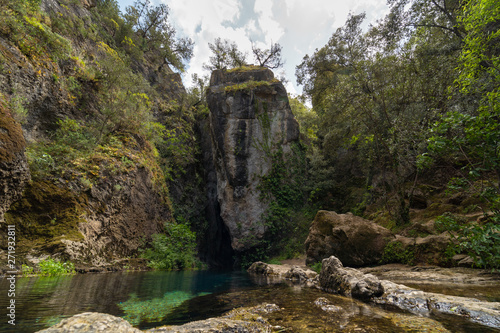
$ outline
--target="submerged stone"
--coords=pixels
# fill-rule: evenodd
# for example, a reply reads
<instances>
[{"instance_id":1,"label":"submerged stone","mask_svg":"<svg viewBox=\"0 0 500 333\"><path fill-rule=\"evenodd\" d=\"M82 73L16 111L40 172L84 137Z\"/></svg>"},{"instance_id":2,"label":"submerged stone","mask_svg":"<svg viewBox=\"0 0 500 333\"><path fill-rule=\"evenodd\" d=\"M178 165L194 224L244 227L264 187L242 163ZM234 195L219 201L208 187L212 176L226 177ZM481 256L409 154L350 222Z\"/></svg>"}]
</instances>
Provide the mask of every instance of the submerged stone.
<instances>
[{"instance_id":1,"label":"submerged stone","mask_svg":"<svg viewBox=\"0 0 500 333\"><path fill-rule=\"evenodd\" d=\"M75 332L86 333L110 332L119 333L137 333L141 332L140 330L131 326L131 324L124 319L107 314L101 313L85 312L63 320L58 324L46 329L39 331L39 333L71 333Z\"/></svg>"}]
</instances>

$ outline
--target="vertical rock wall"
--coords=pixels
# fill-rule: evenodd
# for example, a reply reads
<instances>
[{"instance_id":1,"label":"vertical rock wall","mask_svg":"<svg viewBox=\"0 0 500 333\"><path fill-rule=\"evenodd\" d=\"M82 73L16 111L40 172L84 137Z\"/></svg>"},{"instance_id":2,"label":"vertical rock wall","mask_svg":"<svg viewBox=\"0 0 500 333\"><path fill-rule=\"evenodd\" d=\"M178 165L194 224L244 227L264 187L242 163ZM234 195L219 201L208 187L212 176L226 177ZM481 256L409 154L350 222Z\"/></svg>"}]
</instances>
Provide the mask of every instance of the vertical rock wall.
<instances>
[{"instance_id":1,"label":"vertical rock wall","mask_svg":"<svg viewBox=\"0 0 500 333\"><path fill-rule=\"evenodd\" d=\"M285 154L291 151L291 143L299 139L299 126L290 109L286 90L280 81L276 80L269 69L257 67L245 68L230 71L218 70L213 72L207 97L210 113L210 128L213 156L217 177L217 198L220 209L220 216L229 231L233 251L244 251L258 244L267 230L263 220L269 203L261 201L259 188L261 176L266 175L271 167L270 153L281 147Z\"/></svg>"},{"instance_id":2,"label":"vertical rock wall","mask_svg":"<svg viewBox=\"0 0 500 333\"><path fill-rule=\"evenodd\" d=\"M28 164L24 152L25 146L25 142L20 124L13 119L4 101L0 97L0 223L4 222L4 215L12 203L20 198L24 189L30 178Z\"/></svg>"}]
</instances>

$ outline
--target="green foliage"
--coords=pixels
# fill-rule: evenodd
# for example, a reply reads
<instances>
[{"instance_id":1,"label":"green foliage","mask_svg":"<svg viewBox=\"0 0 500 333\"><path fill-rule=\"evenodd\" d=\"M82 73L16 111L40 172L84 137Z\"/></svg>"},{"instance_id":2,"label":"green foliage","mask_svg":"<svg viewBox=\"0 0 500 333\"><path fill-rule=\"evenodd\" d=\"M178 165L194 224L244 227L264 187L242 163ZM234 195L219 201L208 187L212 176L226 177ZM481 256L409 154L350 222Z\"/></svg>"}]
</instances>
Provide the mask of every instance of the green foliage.
<instances>
[{"instance_id":1,"label":"green foliage","mask_svg":"<svg viewBox=\"0 0 500 333\"><path fill-rule=\"evenodd\" d=\"M305 251L303 245L307 236L312 214L305 206L305 196L304 187L307 177L307 165L305 159L305 149L299 144L294 144L291 152L286 155L280 147L273 151L267 151L268 157L271 161L271 168L267 174L261 176L261 181L259 187L261 194L260 198L262 202L268 203L268 208L261 218L266 226L266 235L264 240L259 241L260 245L245 253L241 258L241 266L245 268L259 260L267 260L268 256L278 254L280 258L287 259L295 258Z\"/></svg>"},{"instance_id":2,"label":"green foliage","mask_svg":"<svg viewBox=\"0 0 500 333\"><path fill-rule=\"evenodd\" d=\"M51 59L53 62L61 59L67 59L72 51L72 47L70 41L53 31L48 24L47 16L39 11L40 1L36 0L24 0L20 1L13 1L1 2L0 7L0 33L6 36L27 56L36 62L39 59Z\"/></svg>"},{"instance_id":3,"label":"green foliage","mask_svg":"<svg viewBox=\"0 0 500 333\"><path fill-rule=\"evenodd\" d=\"M311 266L311 267L315 272L319 274L321 272L322 266L322 262L317 262L312 265Z\"/></svg>"},{"instance_id":4,"label":"green foliage","mask_svg":"<svg viewBox=\"0 0 500 333\"><path fill-rule=\"evenodd\" d=\"M152 90L146 80L141 75L133 73L125 61L116 51L108 45L101 42L99 46L103 53L103 57L100 62L100 71L98 79L102 86L100 90L100 113L93 127L96 128L96 132L97 142L105 141L108 135L112 135L118 132L132 132L139 133L145 136L148 134L153 134L149 125L154 120L150 111L151 103L149 94L152 94Z\"/></svg>"},{"instance_id":5,"label":"green foliage","mask_svg":"<svg viewBox=\"0 0 500 333\"><path fill-rule=\"evenodd\" d=\"M289 95L289 101L292 112L294 115L296 120L299 122L302 141L310 146L317 140L318 122L318 118L317 114L308 107L297 97L293 97Z\"/></svg>"},{"instance_id":6,"label":"green foliage","mask_svg":"<svg viewBox=\"0 0 500 333\"><path fill-rule=\"evenodd\" d=\"M59 260L55 260L51 258L41 260L38 264L39 271L36 275L45 276L54 276L71 274L75 274L74 264L70 262L60 262Z\"/></svg>"},{"instance_id":7,"label":"green foliage","mask_svg":"<svg viewBox=\"0 0 500 333\"><path fill-rule=\"evenodd\" d=\"M457 82L462 90L465 94L477 93L481 94L482 99L481 107L482 111L487 111L491 113L499 114L500 94L500 75L498 68L500 65L500 49L498 45L500 38L500 29L498 25L500 18L500 9L496 0L471 0L466 2L463 10L463 14L460 19L467 34L464 41L465 44L460 58L461 62L460 75Z\"/></svg>"},{"instance_id":8,"label":"green foliage","mask_svg":"<svg viewBox=\"0 0 500 333\"><path fill-rule=\"evenodd\" d=\"M237 44L226 39L224 41L219 37L215 39L213 44L211 43L208 44L210 51L211 49L212 54L209 58L208 64L204 64L203 68L210 71L227 68L232 68L237 69L241 68L245 65L246 59L246 54L238 50Z\"/></svg>"},{"instance_id":9,"label":"green foliage","mask_svg":"<svg viewBox=\"0 0 500 333\"><path fill-rule=\"evenodd\" d=\"M492 213L492 218L485 210L485 219L489 222L481 224L466 223L450 216L441 216L437 223L444 229L453 231L454 239L448 250L450 256L456 253L466 253L471 256L478 267L500 268L499 226L500 214L500 155L498 154L500 145L500 126L498 119L500 112L500 76L497 69L500 64L500 50L498 46L500 31L496 23L500 18L500 9L494 1L482 0L473 0L466 3L461 18L466 34L460 59L459 76L455 82L460 89L456 95L461 94L466 97L476 99L478 107L472 110L464 108L448 113L433 125L428 143L429 157L436 160L446 161L459 168L461 176L453 178L448 185L448 191L467 191L477 193Z\"/></svg>"},{"instance_id":10,"label":"green foliage","mask_svg":"<svg viewBox=\"0 0 500 333\"><path fill-rule=\"evenodd\" d=\"M372 204L382 205L399 227L409 223L409 206L415 181L419 179L419 169L431 163L428 156L417 159L426 149L425 140L429 126L439 114L446 114L452 103L448 98L448 88L456 77L459 37L449 32L453 29L453 22L447 21L452 16L440 11L435 2L424 0L406 1L390 1L392 13L366 32L361 27L366 14L350 15L344 26L335 31L326 45L311 55L306 55L296 71L298 83L304 85L305 94L312 101L314 117L310 116L309 128L313 128L311 157L312 200L317 201L322 208L343 212L356 210L357 214L363 214L366 207Z\"/></svg>"},{"instance_id":11,"label":"green foliage","mask_svg":"<svg viewBox=\"0 0 500 333\"><path fill-rule=\"evenodd\" d=\"M9 106L12 111L14 119L20 123L23 124L25 123L27 118L28 112L24 105L26 103L26 99L22 97L18 96L13 96L10 101Z\"/></svg>"},{"instance_id":12,"label":"green foliage","mask_svg":"<svg viewBox=\"0 0 500 333\"><path fill-rule=\"evenodd\" d=\"M466 219L459 216L457 216L451 213L446 213L442 215L441 215L437 218L435 223L437 231L442 232L446 231L453 232L457 232L467 224L467 220Z\"/></svg>"},{"instance_id":13,"label":"green foliage","mask_svg":"<svg viewBox=\"0 0 500 333\"><path fill-rule=\"evenodd\" d=\"M24 264L22 264L22 266L21 270L23 275L25 276L34 275L34 268Z\"/></svg>"},{"instance_id":14,"label":"green foliage","mask_svg":"<svg viewBox=\"0 0 500 333\"><path fill-rule=\"evenodd\" d=\"M266 263L271 264L277 265L281 265L281 260L278 258L273 258L266 260Z\"/></svg>"},{"instance_id":15,"label":"green foliage","mask_svg":"<svg viewBox=\"0 0 500 333\"><path fill-rule=\"evenodd\" d=\"M182 60L190 60L193 50L193 43L191 39L187 38L175 38L176 31L168 20L169 11L169 7L163 3L153 7L150 0L136 0L133 5L126 8L126 12L123 16L125 21L125 25L132 28L135 32L128 40L124 39L127 45L137 45L138 48L150 57L161 67L167 64L172 66L184 72L184 65Z\"/></svg>"},{"instance_id":16,"label":"green foliage","mask_svg":"<svg viewBox=\"0 0 500 333\"><path fill-rule=\"evenodd\" d=\"M251 266L254 262L259 261L263 261L265 262L269 260L269 253L273 251L271 241L265 240L260 242L260 245L249 250L242 254L239 258L239 265L242 269L246 269Z\"/></svg>"},{"instance_id":17,"label":"green foliage","mask_svg":"<svg viewBox=\"0 0 500 333\"><path fill-rule=\"evenodd\" d=\"M58 122L59 127L53 134L53 141L44 141L28 146L26 153L32 174L35 179L41 179L48 178L55 173L62 173L70 168L70 163L78 158L87 157L94 146L95 142L87 128L79 122L72 119L66 118Z\"/></svg>"},{"instance_id":18,"label":"green foliage","mask_svg":"<svg viewBox=\"0 0 500 333\"><path fill-rule=\"evenodd\" d=\"M284 154L281 147L274 152L270 152L271 168L267 174L262 176L259 188L261 192L261 200L269 203L269 207L265 217L265 222L271 237L276 237L282 233L288 233L293 226L290 224L292 211L303 205L304 199L303 185L307 176L306 165L304 159L304 149L299 145L294 145L291 154Z\"/></svg>"},{"instance_id":19,"label":"green foliage","mask_svg":"<svg viewBox=\"0 0 500 333\"><path fill-rule=\"evenodd\" d=\"M249 91L262 86L270 86L270 82L266 81L260 81L248 80L250 81L245 81L245 82L227 86L224 89L226 93L230 93L240 91Z\"/></svg>"},{"instance_id":20,"label":"green foliage","mask_svg":"<svg viewBox=\"0 0 500 333\"><path fill-rule=\"evenodd\" d=\"M191 269L195 268L196 262L196 236L187 225L167 223L165 226L165 234L157 234L153 235L153 239L150 248L145 249L141 256L149 260L149 266L155 269L171 270L178 269Z\"/></svg>"},{"instance_id":21,"label":"green foliage","mask_svg":"<svg viewBox=\"0 0 500 333\"><path fill-rule=\"evenodd\" d=\"M166 293L162 298L155 298L148 300L140 300L136 294L132 294L127 301L119 303L118 306L125 314L123 318L133 325L138 325L143 322L160 322L177 307L187 300L197 296L183 291L175 291Z\"/></svg>"},{"instance_id":22,"label":"green foliage","mask_svg":"<svg viewBox=\"0 0 500 333\"><path fill-rule=\"evenodd\" d=\"M385 264L386 263L401 263L409 265L412 265L415 259L415 255L413 250L409 248L405 249L403 243L396 241L395 242L391 242L386 245L382 256L381 263Z\"/></svg>"},{"instance_id":23,"label":"green foliage","mask_svg":"<svg viewBox=\"0 0 500 333\"><path fill-rule=\"evenodd\" d=\"M447 254L450 258L457 253L464 253L468 255L473 259L474 263L477 267L484 268L500 269L500 220L497 214L491 217L483 223L468 223L465 219L454 216L451 214L446 214L439 217L436 221L437 230L446 230L451 232L452 239L447 250Z\"/></svg>"}]
</instances>

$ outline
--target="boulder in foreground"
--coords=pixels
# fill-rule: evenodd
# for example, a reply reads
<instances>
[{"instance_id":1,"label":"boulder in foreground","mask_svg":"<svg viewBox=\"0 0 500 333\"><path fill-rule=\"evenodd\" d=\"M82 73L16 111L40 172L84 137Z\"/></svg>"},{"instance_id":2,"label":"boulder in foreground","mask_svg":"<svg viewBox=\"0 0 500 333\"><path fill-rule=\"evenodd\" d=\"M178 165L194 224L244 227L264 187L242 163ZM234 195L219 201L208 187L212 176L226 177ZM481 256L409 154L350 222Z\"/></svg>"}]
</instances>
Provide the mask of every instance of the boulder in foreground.
<instances>
[{"instance_id":1,"label":"boulder in foreground","mask_svg":"<svg viewBox=\"0 0 500 333\"><path fill-rule=\"evenodd\" d=\"M345 268L339 259L333 256L332 256L322 261L322 268L319 277L319 282L320 288L328 292L335 293L342 295L360 299L370 299L374 297L378 297L384 295L384 289L380 280L372 274L364 274L358 270L351 268Z\"/></svg>"}]
</instances>

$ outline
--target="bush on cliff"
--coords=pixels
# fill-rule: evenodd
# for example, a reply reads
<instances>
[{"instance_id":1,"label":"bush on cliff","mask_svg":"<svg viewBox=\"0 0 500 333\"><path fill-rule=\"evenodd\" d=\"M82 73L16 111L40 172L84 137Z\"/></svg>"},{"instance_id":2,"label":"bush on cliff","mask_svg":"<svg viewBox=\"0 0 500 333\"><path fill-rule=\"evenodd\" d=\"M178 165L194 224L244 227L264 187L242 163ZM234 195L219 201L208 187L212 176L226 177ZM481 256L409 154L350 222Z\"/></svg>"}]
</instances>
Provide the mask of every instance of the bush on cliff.
<instances>
[{"instance_id":1,"label":"bush on cliff","mask_svg":"<svg viewBox=\"0 0 500 333\"><path fill-rule=\"evenodd\" d=\"M149 266L155 269L163 270L190 269L194 268L197 262L196 255L196 235L187 225L169 223L165 225L166 234L154 234L151 247L143 250L142 257L149 260Z\"/></svg>"}]
</instances>

